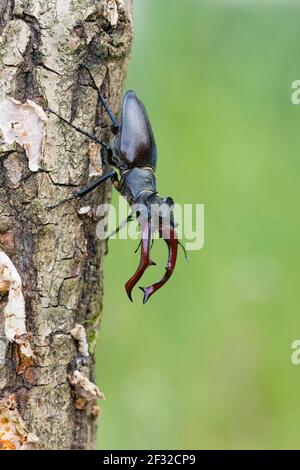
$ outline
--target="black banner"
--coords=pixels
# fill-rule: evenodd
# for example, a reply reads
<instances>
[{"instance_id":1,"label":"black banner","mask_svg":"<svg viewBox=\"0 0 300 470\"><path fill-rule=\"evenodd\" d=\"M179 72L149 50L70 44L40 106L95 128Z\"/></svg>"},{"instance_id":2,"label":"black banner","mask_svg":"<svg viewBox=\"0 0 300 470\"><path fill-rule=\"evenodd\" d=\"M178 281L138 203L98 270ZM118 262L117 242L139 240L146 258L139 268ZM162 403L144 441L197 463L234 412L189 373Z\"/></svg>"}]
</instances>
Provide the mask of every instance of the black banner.
<instances>
[{"instance_id":1,"label":"black banner","mask_svg":"<svg viewBox=\"0 0 300 470\"><path fill-rule=\"evenodd\" d=\"M0 465L9 464L19 461L24 465L25 463L54 464L64 463L75 465L93 465L93 469L103 465L122 465L127 468L135 468L145 464L150 467L154 465L167 466L171 465L189 467L201 466L204 468L210 468L214 466L221 468L227 465L231 465L236 464L243 468L248 465L259 464L264 464L271 465L276 468L285 468L289 464L294 465L300 463L300 454L296 451L207 451L191 450L187 451L175 450L155 450L143 451L139 450L135 451L122 450L110 451L105 450L101 451L9 451L0 453Z\"/></svg>"}]
</instances>

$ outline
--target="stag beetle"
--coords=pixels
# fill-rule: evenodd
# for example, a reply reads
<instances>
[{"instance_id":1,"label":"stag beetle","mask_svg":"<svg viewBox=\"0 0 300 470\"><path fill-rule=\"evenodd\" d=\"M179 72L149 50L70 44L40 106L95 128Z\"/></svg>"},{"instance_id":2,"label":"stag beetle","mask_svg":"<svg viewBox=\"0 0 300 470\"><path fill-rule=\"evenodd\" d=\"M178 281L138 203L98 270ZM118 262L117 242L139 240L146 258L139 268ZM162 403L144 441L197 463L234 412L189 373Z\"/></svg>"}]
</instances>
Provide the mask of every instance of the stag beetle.
<instances>
[{"instance_id":1,"label":"stag beetle","mask_svg":"<svg viewBox=\"0 0 300 470\"><path fill-rule=\"evenodd\" d=\"M127 201L131 207L138 205L145 207L146 211L137 213L138 221L141 231L141 253L139 265L134 275L126 282L125 287L128 297L132 302L132 290L141 278L148 267L155 264L150 258L150 248L152 232L157 229L160 237L164 239L168 247L168 261L165 274L161 280L145 288L140 287L144 294L143 304L167 282L173 273L176 263L179 242L174 223L173 211L174 201L170 198L162 198L157 194L155 174L157 159L157 149L150 121L144 106L137 96L134 91L127 91L123 98L120 121L117 120L109 106L101 94L92 75L87 67L81 66L88 72L92 87L97 90L99 102L104 108L112 122L111 131L115 135L111 146L107 144L88 132L76 126L59 115L54 111L48 108L49 112L53 114L82 134L101 145L106 150L108 163L120 171L120 180L115 170L108 172L84 188L74 192L70 198L66 199L55 205L48 208L51 209L74 198L80 198L84 196L108 179L111 179L114 186ZM164 204L167 208L167 213L165 217L160 215L158 226L154 226L151 216L151 207L154 203L160 206Z\"/></svg>"}]
</instances>

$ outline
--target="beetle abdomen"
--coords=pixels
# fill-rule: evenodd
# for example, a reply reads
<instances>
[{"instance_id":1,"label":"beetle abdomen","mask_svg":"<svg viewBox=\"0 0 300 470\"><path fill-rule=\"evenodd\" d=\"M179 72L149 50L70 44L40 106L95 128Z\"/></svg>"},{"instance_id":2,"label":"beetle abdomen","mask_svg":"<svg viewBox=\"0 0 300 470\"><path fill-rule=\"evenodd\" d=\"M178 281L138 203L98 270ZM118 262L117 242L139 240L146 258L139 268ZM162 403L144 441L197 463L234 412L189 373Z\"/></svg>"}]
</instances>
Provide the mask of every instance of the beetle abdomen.
<instances>
[{"instance_id":1,"label":"beetle abdomen","mask_svg":"<svg viewBox=\"0 0 300 470\"><path fill-rule=\"evenodd\" d=\"M116 157L120 162L121 166L129 168L136 167L150 167L155 169L157 157L157 149L150 121L144 106L133 91L128 91L124 96L121 115L120 129L114 143L114 149Z\"/></svg>"}]
</instances>

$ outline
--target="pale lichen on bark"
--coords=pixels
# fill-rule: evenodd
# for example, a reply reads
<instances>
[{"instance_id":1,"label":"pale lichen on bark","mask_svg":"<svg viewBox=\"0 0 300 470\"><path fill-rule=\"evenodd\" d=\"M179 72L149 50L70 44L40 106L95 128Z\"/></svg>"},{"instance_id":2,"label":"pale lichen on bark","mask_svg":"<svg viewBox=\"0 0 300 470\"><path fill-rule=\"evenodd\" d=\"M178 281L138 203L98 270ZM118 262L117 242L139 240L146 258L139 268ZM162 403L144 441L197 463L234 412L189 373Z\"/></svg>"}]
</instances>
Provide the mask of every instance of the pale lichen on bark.
<instances>
[{"instance_id":1,"label":"pale lichen on bark","mask_svg":"<svg viewBox=\"0 0 300 470\"><path fill-rule=\"evenodd\" d=\"M27 367L33 365L33 353L30 342L30 336L27 331L26 326L25 300L24 300L21 277L10 259L4 252L0 250L0 281L2 284L2 298L8 297L6 303L3 309L4 317L4 340L1 347L6 350L7 342L13 342L17 345L16 350L17 357L16 364L17 373L24 373ZM3 359L2 363L5 363L5 350L2 354ZM6 285L6 291L3 289Z\"/></svg>"},{"instance_id":2,"label":"pale lichen on bark","mask_svg":"<svg viewBox=\"0 0 300 470\"><path fill-rule=\"evenodd\" d=\"M20 278L25 311L25 331L11 340L7 338L5 332L5 312L8 306L11 279L0 276L0 405L5 423L8 414L18 421L24 432L21 441L13 444L18 448L26 448L32 439L35 448L50 449L93 448L95 440L95 419L98 413L96 398L104 396L94 384L92 347L88 355L85 339L92 340L98 327L102 305L102 265L105 248L95 237L96 228L95 211L97 203L108 199L109 184L81 204L71 203L48 212L46 206L67 196L77 187L86 183L89 176L103 171L99 148L46 112L46 121L39 111L52 108L68 119L107 140L109 136L107 117L97 104L97 93L86 85L87 80L80 63L88 66L115 112L119 111L132 35L131 0L0 0L0 253L4 253L1 261L9 259ZM29 351L26 347L33 348L33 363L24 361L22 354ZM26 126L28 120L34 123L34 136L32 127ZM16 106L21 114L15 116ZM22 338L23 350L18 342ZM11 438L15 428L12 424ZM79 210L89 206L89 210Z\"/></svg>"},{"instance_id":3,"label":"pale lichen on bark","mask_svg":"<svg viewBox=\"0 0 300 470\"><path fill-rule=\"evenodd\" d=\"M30 100L23 104L13 98L7 97L0 104L0 126L5 144L12 144L14 141L24 148L28 161L29 170L33 172L38 171L41 165L41 160L44 153L44 146L46 135L46 128L47 118L43 109ZM11 179L16 171L12 171Z\"/></svg>"}]
</instances>

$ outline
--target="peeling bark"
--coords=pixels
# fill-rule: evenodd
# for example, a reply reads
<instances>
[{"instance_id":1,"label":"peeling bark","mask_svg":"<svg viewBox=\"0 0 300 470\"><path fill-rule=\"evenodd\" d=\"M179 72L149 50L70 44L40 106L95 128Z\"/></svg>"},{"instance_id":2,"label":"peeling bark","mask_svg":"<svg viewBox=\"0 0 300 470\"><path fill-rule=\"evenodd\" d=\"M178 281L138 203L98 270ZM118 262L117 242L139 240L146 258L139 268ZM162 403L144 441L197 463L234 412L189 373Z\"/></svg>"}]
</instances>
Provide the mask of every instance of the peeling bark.
<instances>
[{"instance_id":1,"label":"peeling bark","mask_svg":"<svg viewBox=\"0 0 300 470\"><path fill-rule=\"evenodd\" d=\"M88 81L80 63L88 66L115 112L119 112L132 35L131 0L0 0L0 274L0 449L92 449L95 444L96 418L99 412L96 399L105 397L95 385L93 347L101 316L103 287L102 268L105 246L96 239L96 205L109 199L110 188L108 184L80 205L73 202L49 212L46 207L68 196L76 188L86 184L89 178L102 172L102 161L99 147L46 112L46 120L40 112L48 107L107 141L110 137L107 117L97 104L97 93L86 85ZM22 299L26 319L13 317L14 286L19 290L17 300ZM21 327L20 332L8 330L12 320ZM14 269L12 277L5 270L5 264Z\"/></svg>"}]
</instances>

